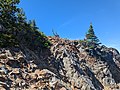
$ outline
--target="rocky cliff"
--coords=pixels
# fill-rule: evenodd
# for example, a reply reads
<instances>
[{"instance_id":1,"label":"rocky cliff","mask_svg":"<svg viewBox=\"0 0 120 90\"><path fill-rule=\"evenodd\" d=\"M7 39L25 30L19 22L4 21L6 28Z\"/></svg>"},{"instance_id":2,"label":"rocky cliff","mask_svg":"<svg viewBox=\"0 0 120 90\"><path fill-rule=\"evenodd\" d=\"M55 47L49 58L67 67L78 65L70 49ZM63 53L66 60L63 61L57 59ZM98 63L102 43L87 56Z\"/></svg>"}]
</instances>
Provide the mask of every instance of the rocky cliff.
<instances>
[{"instance_id":1,"label":"rocky cliff","mask_svg":"<svg viewBox=\"0 0 120 90\"><path fill-rule=\"evenodd\" d=\"M120 56L119 52L115 49L113 48L108 48L105 46L99 46L99 45L93 49L88 49L90 48L85 47L85 45L76 40L70 41L72 40L62 39L58 37L48 37L48 38L51 43L51 44L50 48L45 49L41 48L36 48L41 50L36 50L30 49L30 45L28 48L27 45L21 44L18 46L11 46L3 48L0 48L0 90L120 90Z\"/></svg>"}]
</instances>

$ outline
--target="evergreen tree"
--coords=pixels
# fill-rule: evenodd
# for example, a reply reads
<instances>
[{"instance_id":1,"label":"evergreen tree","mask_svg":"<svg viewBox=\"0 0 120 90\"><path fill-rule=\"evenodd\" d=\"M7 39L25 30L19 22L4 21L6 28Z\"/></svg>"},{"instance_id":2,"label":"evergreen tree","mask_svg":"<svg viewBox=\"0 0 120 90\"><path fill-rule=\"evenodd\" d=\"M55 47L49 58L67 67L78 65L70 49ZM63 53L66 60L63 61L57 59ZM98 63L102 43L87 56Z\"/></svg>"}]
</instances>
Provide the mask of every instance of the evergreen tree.
<instances>
[{"instance_id":1,"label":"evergreen tree","mask_svg":"<svg viewBox=\"0 0 120 90\"><path fill-rule=\"evenodd\" d=\"M96 44L100 44L99 41L99 40L95 34L94 31L92 24L91 23L88 31L86 35L86 41Z\"/></svg>"},{"instance_id":2,"label":"evergreen tree","mask_svg":"<svg viewBox=\"0 0 120 90\"><path fill-rule=\"evenodd\" d=\"M12 25L16 25L14 24L17 23L18 18L17 20L18 17L15 15L18 13L19 9L19 7L18 9L16 5L19 4L20 0L0 0L0 24L1 22L3 26L6 26L6 28L12 28ZM11 26L10 27L10 25L11 25Z\"/></svg>"},{"instance_id":3,"label":"evergreen tree","mask_svg":"<svg viewBox=\"0 0 120 90\"><path fill-rule=\"evenodd\" d=\"M17 15L18 21L17 19L18 23L25 23L26 22L26 18L25 13L22 8L19 8Z\"/></svg>"},{"instance_id":4,"label":"evergreen tree","mask_svg":"<svg viewBox=\"0 0 120 90\"><path fill-rule=\"evenodd\" d=\"M50 42L48 41L46 36L41 32L39 32L35 22L35 20L28 22L27 22L25 14L22 9L17 6L20 2L20 0L0 0L0 25L1 25L6 28L4 29L7 31L0 33L0 47L9 46L11 42L11 46L14 46L12 45L17 43L15 42L21 43L27 46L28 47L29 47L33 46L34 48L35 49L41 47L48 47L50 44Z\"/></svg>"},{"instance_id":5,"label":"evergreen tree","mask_svg":"<svg viewBox=\"0 0 120 90\"><path fill-rule=\"evenodd\" d=\"M27 28L28 24L27 26L27 22L25 14L23 11L24 10L20 8L19 9L17 5L20 3L20 0L0 0L0 24L1 24L6 28L7 32L5 33L10 33L16 35L18 31L22 30Z\"/></svg>"}]
</instances>

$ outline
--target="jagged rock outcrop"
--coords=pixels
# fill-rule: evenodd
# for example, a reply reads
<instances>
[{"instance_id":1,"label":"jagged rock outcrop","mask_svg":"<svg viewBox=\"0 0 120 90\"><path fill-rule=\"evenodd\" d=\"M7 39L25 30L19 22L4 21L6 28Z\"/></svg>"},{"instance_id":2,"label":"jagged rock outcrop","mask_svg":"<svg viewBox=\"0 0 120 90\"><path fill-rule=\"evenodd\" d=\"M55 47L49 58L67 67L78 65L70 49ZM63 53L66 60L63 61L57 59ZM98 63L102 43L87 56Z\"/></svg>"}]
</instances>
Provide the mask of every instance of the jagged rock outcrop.
<instances>
[{"instance_id":1,"label":"jagged rock outcrop","mask_svg":"<svg viewBox=\"0 0 120 90\"><path fill-rule=\"evenodd\" d=\"M98 46L94 49L90 49L85 47L76 40L70 41L72 40L62 39L58 37L49 37L47 38L51 41L52 45L50 48L41 50L41 52L39 52L32 50L25 46L21 45L16 47L12 47L0 48L0 89L3 90L12 90L16 89L25 90L119 90L120 88L120 55L118 51L116 49L112 48L108 48L104 46Z\"/></svg>"},{"instance_id":2,"label":"jagged rock outcrop","mask_svg":"<svg viewBox=\"0 0 120 90\"><path fill-rule=\"evenodd\" d=\"M120 81L119 77L120 75L120 71L119 64L120 66L119 59L119 53L116 49L112 48L108 48L104 46L97 46L96 48L92 49L85 48L83 44L82 46L78 41L73 41L57 38L53 38L49 37L50 40L52 41L53 45L51 48L51 52L53 53L53 57L51 57L55 59L51 59L49 60L53 60L54 63L57 63L52 67L56 68L60 75L64 76L66 80L64 81L68 83L64 83L65 87L70 90L73 88L79 90L108 90L119 89L119 85ZM54 65L53 63L52 65ZM109 89L106 89L107 88Z\"/></svg>"}]
</instances>

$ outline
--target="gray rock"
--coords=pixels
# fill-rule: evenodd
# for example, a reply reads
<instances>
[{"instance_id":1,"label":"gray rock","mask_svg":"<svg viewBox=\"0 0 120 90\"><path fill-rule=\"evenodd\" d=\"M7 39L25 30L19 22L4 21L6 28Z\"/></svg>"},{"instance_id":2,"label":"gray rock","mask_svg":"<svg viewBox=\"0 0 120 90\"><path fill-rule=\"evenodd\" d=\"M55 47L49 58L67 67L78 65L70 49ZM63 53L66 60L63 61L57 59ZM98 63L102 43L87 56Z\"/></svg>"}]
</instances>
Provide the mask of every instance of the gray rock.
<instances>
[{"instance_id":1,"label":"gray rock","mask_svg":"<svg viewBox=\"0 0 120 90\"><path fill-rule=\"evenodd\" d=\"M110 77L106 77L104 78L103 79L103 84L107 86L116 84L114 80L115 79L113 79Z\"/></svg>"}]
</instances>

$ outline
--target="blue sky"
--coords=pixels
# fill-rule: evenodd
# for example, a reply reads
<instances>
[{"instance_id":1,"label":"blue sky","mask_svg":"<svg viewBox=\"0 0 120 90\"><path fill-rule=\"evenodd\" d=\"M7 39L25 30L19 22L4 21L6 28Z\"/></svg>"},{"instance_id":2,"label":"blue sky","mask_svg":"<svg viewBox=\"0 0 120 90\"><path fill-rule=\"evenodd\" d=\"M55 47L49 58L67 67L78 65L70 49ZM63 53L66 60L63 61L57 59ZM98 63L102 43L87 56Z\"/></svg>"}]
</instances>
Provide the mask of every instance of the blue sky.
<instances>
[{"instance_id":1,"label":"blue sky","mask_svg":"<svg viewBox=\"0 0 120 90\"><path fill-rule=\"evenodd\" d=\"M26 14L28 20L31 19L35 19L36 21L37 26L39 27L40 31L44 32L47 35L52 35L52 29L58 33L62 38L77 39L83 39L85 35L85 34L89 28L90 22L92 22L96 36L99 38L102 43L103 44L109 46L114 47L120 50L120 37L119 39L120 33L120 0L21 0L21 2L19 6L23 8Z\"/></svg>"}]
</instances>

